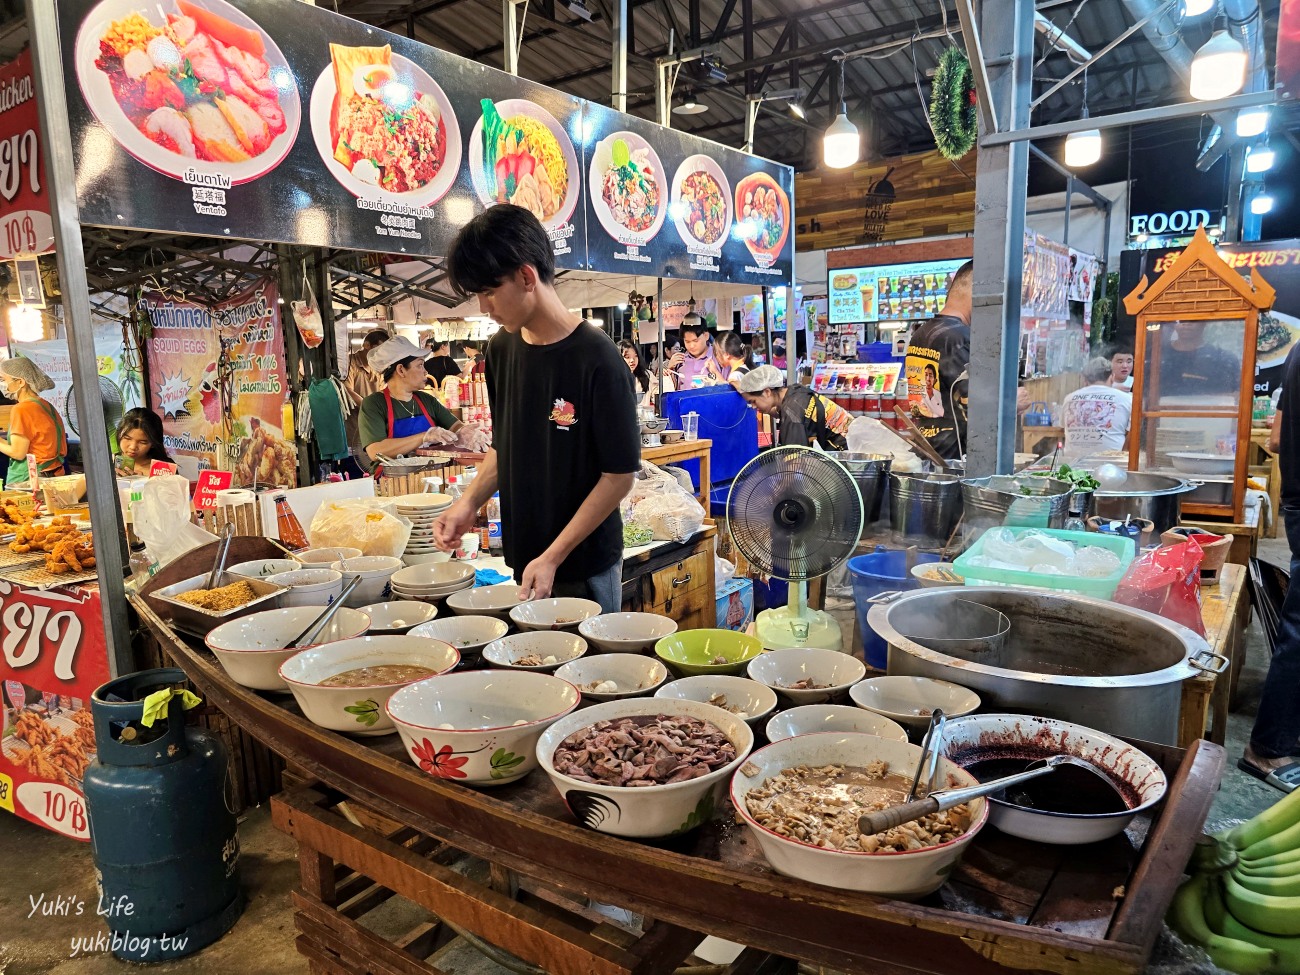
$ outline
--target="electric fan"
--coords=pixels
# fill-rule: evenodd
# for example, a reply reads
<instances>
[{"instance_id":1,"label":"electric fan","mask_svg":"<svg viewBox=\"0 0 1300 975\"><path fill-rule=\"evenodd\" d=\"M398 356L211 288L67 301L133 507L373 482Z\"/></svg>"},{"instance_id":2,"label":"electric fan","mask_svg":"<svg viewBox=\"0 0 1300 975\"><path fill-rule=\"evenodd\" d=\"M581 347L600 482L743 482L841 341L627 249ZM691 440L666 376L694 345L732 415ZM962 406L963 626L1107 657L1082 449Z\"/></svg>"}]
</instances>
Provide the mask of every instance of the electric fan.
<instances>
[{"instance_id":1,"label":"electric fan","mask_svg":"<svg viewBox=\"0 0 1300 975\"><path fill-rule=\"evenodd\" d=\"M103 375L98 377L101 402L108 434L116 451L116 429L124 415L124 404L122 394L116 384ZM65 400L64 413L74 434L80 436L78 415L74 391L70 386Z\"/></svg>"},{"instance_id":2,"label":"electric fan","mask_svg":"<svg viewBox=\"0 0 1300 975\"><path fill-rule=\"evenodd\" d=\"M835 460L811 448L785 445L759 454L736 475L727 498L728 527L738 550L764 573L789 582L788 606L764 610L756 619L756 635L767 650L809 646L842 650L840 626L829 614L807 607L807 581L825 575L853 554L863 527L863 507L860 493L849 471Z\"/></svg>"}]
</instances>

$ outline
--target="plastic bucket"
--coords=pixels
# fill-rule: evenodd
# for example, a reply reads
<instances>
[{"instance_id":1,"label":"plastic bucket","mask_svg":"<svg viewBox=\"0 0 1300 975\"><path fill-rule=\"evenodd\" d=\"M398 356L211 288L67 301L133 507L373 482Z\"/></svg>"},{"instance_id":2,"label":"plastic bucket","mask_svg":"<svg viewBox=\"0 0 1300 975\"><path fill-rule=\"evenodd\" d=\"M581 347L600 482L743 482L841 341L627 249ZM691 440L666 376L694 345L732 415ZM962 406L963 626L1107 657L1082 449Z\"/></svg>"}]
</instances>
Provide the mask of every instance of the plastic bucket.
<instances>
[{"instance_id":1,"label":"plastic bucket","mask_svg":"<svg viewBox=\"0 0 1300 975\"><path fill-rule=\"evenodd\" d=\"M891 550L878 545L874 553L855 557L849 560L848 567L852 582L858 629L861 638L865 662L870 667L880 670L886 669L888 647L884 640L871 629L867 621L867 615L871 607L869 600L887 591L919 589L919 583L908 571L906 550ZM931 553L916 553L915 563L938 562L941 556Z\"/></svg>"}]
</instances>

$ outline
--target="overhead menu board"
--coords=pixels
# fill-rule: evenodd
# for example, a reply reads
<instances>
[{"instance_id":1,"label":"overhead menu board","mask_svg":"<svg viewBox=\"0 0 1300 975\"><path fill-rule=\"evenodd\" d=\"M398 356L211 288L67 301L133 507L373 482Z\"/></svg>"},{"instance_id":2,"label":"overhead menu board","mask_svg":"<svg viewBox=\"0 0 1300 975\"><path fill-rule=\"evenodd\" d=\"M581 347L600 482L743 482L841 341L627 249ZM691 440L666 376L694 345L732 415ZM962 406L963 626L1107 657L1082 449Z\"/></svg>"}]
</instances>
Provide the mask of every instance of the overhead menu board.
<instances>
[{"instance_id":1,"label":"overhead menu board","mask_svg":"<svg viewBox=\"0 0 1300 975\"><path fill-rule=\"evenodd\" d=\"M855 268L832 269L828 271L829 320L831 324L851 324L864 322L922 320L930 318L943 307L951 275L964 263L965 259L957 259Z\"/></svg>"},{"instance_id":2,"label":"overhead menu board","mask_svg":"<svg viewBox=\"0 0 1300 975\"><path fill-rule=\"evenodd\" d=\"M443 255L458 229L486 206L509 201L533 210L550 233L559 266L775 285L791 280L793 261L791 169L628 116L295 0L167 0L148 6L133 0L60 0L60 28L77 173L79 211L82 223L431 256Z\"/></svg>"}]
</instances>

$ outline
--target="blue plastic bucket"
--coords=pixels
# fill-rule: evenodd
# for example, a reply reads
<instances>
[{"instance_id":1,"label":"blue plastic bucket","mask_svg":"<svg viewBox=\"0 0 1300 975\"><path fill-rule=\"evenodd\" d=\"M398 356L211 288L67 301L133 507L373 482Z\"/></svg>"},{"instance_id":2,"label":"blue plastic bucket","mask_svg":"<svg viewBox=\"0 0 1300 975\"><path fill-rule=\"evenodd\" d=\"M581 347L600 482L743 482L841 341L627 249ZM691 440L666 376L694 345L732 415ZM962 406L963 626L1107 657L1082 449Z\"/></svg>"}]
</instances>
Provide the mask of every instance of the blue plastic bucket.
<instances>
[{"instance_id":1,"label":"blue plastic bucket","mask_svg":"<svg viewBox=\"0 0 1300 975\"><path fill-rule=\"evenodd\" d=\"M870 599L886 591L918 589L919 583L907 572L907 552L903 550L891 550L878 545L874 553L855 557L849 560L848 567L851 576L857 617L858 630L861 636L865 662L870 667L881 670L887 667L887 643L869 627L867 617L871 608ZM938 554L916 553L915 563L937 562L941 560Z\"/></svg>"}]
</instances>

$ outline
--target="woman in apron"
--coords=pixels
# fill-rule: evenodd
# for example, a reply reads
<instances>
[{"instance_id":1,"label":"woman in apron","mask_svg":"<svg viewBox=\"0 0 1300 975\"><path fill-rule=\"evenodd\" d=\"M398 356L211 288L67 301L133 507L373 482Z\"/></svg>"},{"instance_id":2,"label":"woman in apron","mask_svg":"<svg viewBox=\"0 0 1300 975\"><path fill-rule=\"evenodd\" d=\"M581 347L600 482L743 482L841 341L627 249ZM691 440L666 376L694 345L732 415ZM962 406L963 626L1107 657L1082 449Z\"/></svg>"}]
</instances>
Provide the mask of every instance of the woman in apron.
<instances>
[{"instance_id":1,"label":"woman in apron","mask_svg":"<svg viewBox=\"0 0 1300 975\"><path fill-rule=\"evenodd\" d=\"M361 443L374 470L380 456L396 457L411 453L423 447L460 441L471 448L487 445L479 443L487 438L477 426L461 422L426 389L426 375L422 350L405 338L395 336L368 352L369 367L385 381L385 389L365 397L360 407L358 424Z\"/></svg>"},{"instance_id":2,"label":"woman in apron","mask_svg":"<svg viewBox=\"0 0 1300 975\"><path fill-rule=\"evenodd\" d=\"M11 411L7 435L0 443L0 452L10 459L4 480L7 487L27 485L32 479L27 457L33 454L40 475L52 476L66 474L67 440L62 420L56 409L37 394L55 387L53 381L29 359L20 357L0 361L0 384L8 398L16 402Z\"/></svg>"}]
</instances>

